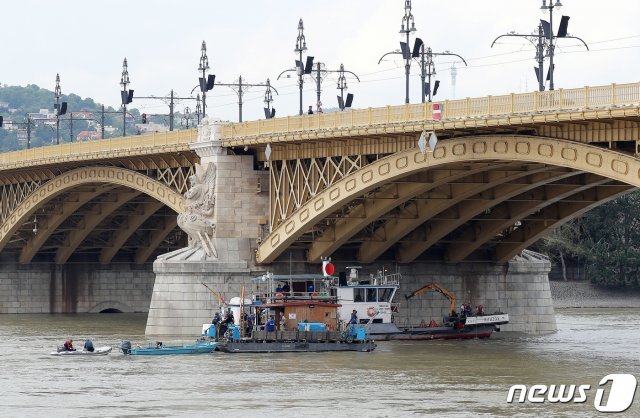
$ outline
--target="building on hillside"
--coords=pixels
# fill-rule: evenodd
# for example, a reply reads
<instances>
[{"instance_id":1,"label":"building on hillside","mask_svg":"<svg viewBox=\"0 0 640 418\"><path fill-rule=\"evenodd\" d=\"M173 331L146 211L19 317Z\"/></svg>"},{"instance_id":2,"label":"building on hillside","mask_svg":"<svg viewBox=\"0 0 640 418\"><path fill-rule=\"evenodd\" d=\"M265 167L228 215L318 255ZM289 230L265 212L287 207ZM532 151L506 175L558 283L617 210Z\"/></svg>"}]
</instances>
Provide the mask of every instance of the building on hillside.
<instances>
[{"instance_id":1,"label":"building on hillside","mask_svg":"<svg viewBox=\"0 0 640 418\"><path fill-rule=\"evenodd\" d=\"M76 141L79 142L87 141L92 140L96 140L101 139L101 133L96 131L88 131L84 130L86 131L81 131L76 137Z\"/></svg>"},{"instance_id":2,"label":"building on hillside","mask_svg":"<svg viewBox=\"0 0 640 418\"><path fill-rule=\"evenodd\" d=\"M148 122L150 123L142 124L135 124L136 129L138 133L143 134L141 133L161 132L165 132L169 130L169 128L167 125L155 123L153 122Z\"/></svg>"}]
</instances>

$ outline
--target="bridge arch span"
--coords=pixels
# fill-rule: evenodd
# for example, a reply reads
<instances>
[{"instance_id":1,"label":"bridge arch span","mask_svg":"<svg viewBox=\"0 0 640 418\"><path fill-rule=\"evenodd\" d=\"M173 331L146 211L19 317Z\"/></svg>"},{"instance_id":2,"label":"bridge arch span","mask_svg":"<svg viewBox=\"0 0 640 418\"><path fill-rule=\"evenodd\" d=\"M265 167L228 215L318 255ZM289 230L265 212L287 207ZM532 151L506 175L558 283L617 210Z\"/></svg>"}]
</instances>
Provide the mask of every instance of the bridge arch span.
<instances>
[{"instance_id":1,"label":"bridge arch span","mask_svg":"<svg viewBox=\"0 0 640 418\"><path fill-rule=\"evenodd\" d=\"M19 204L0 226L0 252L7 244L11 238L22 225L31 218L38 209L57 196L80 186L90 184L100 184L107 186L102 192L108 189L108 185L117 186L123 186L134 191L133 193L146 195L167 206L177 213L182 212L184 207L184 197L168 186L143 174L128 169L106 166L88 166L65 172L43 184L36 189Z\"/></svg>"},{"instance_id":2,"label":"bridge arch span","mask_svg":"<svg viewBox=\"0 0 640 418\"><path fill-rule=\"evenodd\" d=\"M626 154L577 142L537 136L511 135L485 135L439 141L434 153L423 154L415 148L393 154L367 165L330 186L310 199L283 222L275 227L259 246L256 259L260 263L271 263L297 239L321 220L340 207L377 188L415 173L455 163L491 162L501 164L513 162L542 164L552 167L559 167L624 183L629 186L617 186L616 193L594 194L595 202L603 202L628 191L633 187L640 187L640 160ZM565 213L552 225L556 226L584 211L584 207L571 213ZM522 240L529 242L531 237ZM538 230L535 235L541 236ZM592 203L589 208L596 206Z\"/></svg>"}]
</instances>

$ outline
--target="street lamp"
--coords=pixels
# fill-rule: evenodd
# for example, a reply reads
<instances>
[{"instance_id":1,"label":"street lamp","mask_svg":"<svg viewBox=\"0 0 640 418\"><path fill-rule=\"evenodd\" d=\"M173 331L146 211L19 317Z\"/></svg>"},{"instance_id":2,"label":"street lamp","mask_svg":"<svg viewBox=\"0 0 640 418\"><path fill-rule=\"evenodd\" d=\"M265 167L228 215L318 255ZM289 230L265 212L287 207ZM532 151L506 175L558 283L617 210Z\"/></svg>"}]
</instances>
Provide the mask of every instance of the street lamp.
<instances>
[{"instance_id":1,"label":"street lamp","mask_svg":"<svg viewBox=\"0 0 640 418\"><path fill-rule=\"evenodd\" d=\"M412 9L411 0L405 0L405 14L402 19L401 28L399 32L402 35L406 35L406 44L400 43L405 61L406 88L405 103L409 104L409 82L410 72L411 56L409 52L410 36L411 33L416 31L414 20L411 10Z\"/></svg>"},{"instance_id":2,"label":"street lamp","mask_svg":"<svg viewBox=\"0 0 640 418\"><path fill-rule=\"evenodd\" d=\"M298 55L299 59L295 60L296 68L294 69L289 69L282 72L277 79L278 79L285 73L291 71L295 71L298 77L299 95L299 115L303 115L303 91L304 75L311 74L314 56L306 56L306 62L303 66L302 59L303 52L307 51L306 40L304 34L304 27L302 18L300 18L298 26L298 33L296 42L296 46L294 50Z\"/></svg>"},{"instance_id":3,"label":"street lamp","mask_svg":"<svg viewBox=\"0 0 640 418\"><path fill-rule=\"evenodd\" d=\"M60 82L60 77L58 73L56 76L56 84L54 92L54 96L57 102L54 105L54 109L56 113L56 144L59 144L59 116L64 115L67 109L67 102L60 103L60 99L62 95L61 91ZM29 126L29 120L28 123L28 128Z\"/></svg>"},{"instance_id":4,"label":"street lamp","mask_svg":"<svg viewBox=\"0 0 640 418\"><path fill-rule=\"evenodd\" d=\"M59 72L56 76L56 84L54 92L54 96L56 100L55 106L56 116L56 144L59 144L59 102L61 95L60 79L59 74Z\"/></svg>"},{"instance_id":5,"label":"street lamp","mask_svg":"<svg viewBox=\"0 0 640 418\"><path fill-rule=\"evenodd\" d=\"M210 74L207 76L207 72L210 68L206 48L206 42L203 40L201 48L201 55L198 68L198 72L203 75L199 78L199 83L200 89L202 93L202 112L203 118L206 117L206 92L212 89L214 85L215 81L215 75Z\"/></svg>"},{"instance_id":6,"label":"street lamp","mask_svg":"<svg viewBox=\"0 0 640 418\"><path fill-rule=\"evenodd\" d=\"M550 82L549 89L554 91L554 53L555 49L554 40L557 42L558 38L577 39L589 50L589 48L585 41L578 37L567 35L569 16L562 16L557 34L553 35L553 9L558 9L562 7L562 3L558 0L554 3L550 0L548 6L546 0L542 0L542 5L540 9L544 12L549 9L550 17L550 21L540 20L536 33L532 34L521 34L513 32L498 36L491 45L492 48L497 40L503 37L518 37L525 38L536 47L536 58L538 65L535 70L539 86L539 91L544 91L545 87L545 83L544 70L543 66L545 57L548 56L550 61L546 79Z\"/></svg>"},{"instance_id":7,"label":"street lamp","mask_svg":"<svg viewBox=\"0 0 640 418\"><path fill-rule=\"evenodd\" d=\"M121 98L123 109L123 136L126 136L126 117L127 113L126 109L126 105L132 102L134 90L127 90L127 88L130 83L128 71L128 66L126 57L124 58L123 67L120 84L122 88L121 93Z\"/></svg>"},{"instance_id":8,"label":"street lamp","mask_svg":"<svg viewBox=\"0 0 640 418\"><path fill-rule=\"evenodd\" d=\"M201 101L199 93L196 98L196 107L195 109L197 118L197 122L199 125L200 121L200 117L202 110L201 105Z\"/></svg>"},{"instance_id":9,"label":"street lamp","mask_svg":"<svg viewBox=\"0 0 640 418\"><path fill-rule=\"evenodd\" d=\"M190 109L189 107L185 107L184 110L184 114L181 119L181 126L184 126L185 122L186 124L186 129L189 129L189 124L192 119L193 119L193 115L191 114Z\"/></svg>"},{"instance_id":10,"label":"street lamp","mask_svg":"<svg viewBox=\"0 0 640 418\"><path fill-rule=\"evenodd\" d=\"M275 116L276 109L271 107L271 104L273 101L271 90L272 89L269 78L267 78L266 83L266 88L264 96L264 102L266 106L264 109L265 118L268 119L274 118Z\"/></svg>"},{"instance_id":11,"label":"street lamp","mask_svg":"<svg viewBox=\"0 0 640 418\"><path fill-rule=\"evenodd\" d=\"M306 40L304 34L304 30L303 21L301 17L298 26L298 33L296 42L296 46L294 52L299 53L299 59L296 64L297 72L299 79L298 81L299 85L299 114L302 115L303 113L303 77L304 73L302 70L302 55L307 49L306 44Z\"/></svg>"},{"instance_id":12,"label":"street lamp","mask_svg":"<svg viewBox=\"0 0 640 418\"><path fill-rule=\"evenodd\" d=\"M558 0L556 0L554 5L553 0L549 0L549 5L546 4L546 0L542 0L541 11L549 10L549 29L547 33L549 41L549 65L550 65L549 69L550 75L549 79L550 83L549 89L554 91L554 65L553 61L554 57L553 30L553 12L554 8L560 9L562 7L562 3Z\"/></svg>"}]
</instances>

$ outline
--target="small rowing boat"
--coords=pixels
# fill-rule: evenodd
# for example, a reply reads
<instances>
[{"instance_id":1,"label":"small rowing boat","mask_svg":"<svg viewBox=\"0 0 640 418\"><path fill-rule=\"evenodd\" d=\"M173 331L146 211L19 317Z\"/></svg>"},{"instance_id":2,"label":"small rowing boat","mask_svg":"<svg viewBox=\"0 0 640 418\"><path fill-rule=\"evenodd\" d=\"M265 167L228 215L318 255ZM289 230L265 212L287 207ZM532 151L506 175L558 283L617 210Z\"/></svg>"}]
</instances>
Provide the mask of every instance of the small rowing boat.
<instances>
[{"instance_id":1,"label":"small rowing boat","mask_svg":"<svg viewBox=\"0 0 640 418\"><path fill-rule=\"evenodd\" d=\"M108 346L104 346L102 347L98 347L93 351L78 350L70 351L60 348L56 351L50 353L51 355L64 357L69 356L95 356L108 355L112 351L112 347Z\"/></svg>"}]
</instances>

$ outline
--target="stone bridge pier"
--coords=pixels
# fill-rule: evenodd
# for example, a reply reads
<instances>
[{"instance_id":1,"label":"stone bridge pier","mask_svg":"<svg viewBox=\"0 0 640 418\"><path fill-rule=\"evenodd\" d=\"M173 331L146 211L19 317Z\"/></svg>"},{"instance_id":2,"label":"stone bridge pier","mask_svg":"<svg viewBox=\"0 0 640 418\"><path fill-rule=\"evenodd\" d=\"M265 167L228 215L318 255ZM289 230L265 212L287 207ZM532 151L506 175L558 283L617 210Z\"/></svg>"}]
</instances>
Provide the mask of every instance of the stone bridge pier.
<instances>
[{"instance_id":1,"label":"stone bridge pier","mask_svg":"<svg viewBox=\"0 0 640 418\"><path fill-rule=\"evenodd\" d=\"M269 209L268 171L254 169L254 160L252 155L235 155L219 145L217 128L215 124L211 136L200 134L198 143L193 146L201 159L201 165L214 164L216 168L214 213L216 258L206 255L203 250L183 249L159 256L152 266L156 276L145 334L157 335L200 335L202 324L210 322L219 302L204 284L227 299L240 295L243 284L249 292L250 277L265 269L255 267L255 254L260 238L266 234L266 215Z\"/></svg>"}]
</instances>

